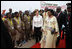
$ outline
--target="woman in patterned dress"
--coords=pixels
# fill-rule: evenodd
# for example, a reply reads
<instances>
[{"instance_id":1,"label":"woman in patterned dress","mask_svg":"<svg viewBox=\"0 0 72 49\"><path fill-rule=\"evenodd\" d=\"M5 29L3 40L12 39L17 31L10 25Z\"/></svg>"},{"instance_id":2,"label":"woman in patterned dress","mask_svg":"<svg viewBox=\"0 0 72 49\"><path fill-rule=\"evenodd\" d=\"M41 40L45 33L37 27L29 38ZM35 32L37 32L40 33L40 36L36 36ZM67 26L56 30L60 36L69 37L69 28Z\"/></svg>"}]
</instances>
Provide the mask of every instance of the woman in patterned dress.
<instances>
[{"instance_id":1,"label":"woman in patterned dress","mask_svg":"<svg viewBox=\"0 0 72 49\"><path fill-rule=\"evenodd\" d=\"M45 21L43 22L45 22L43 26L43 29L42 38L40 42L41 44L41 48L56 48L56 43L57 35L59 34L59 30L57 20L55 16L53 16L53 12L54 13L52 9L49 9L48 12L48 17L46 17Z\"/></svg>"}]
</instances>

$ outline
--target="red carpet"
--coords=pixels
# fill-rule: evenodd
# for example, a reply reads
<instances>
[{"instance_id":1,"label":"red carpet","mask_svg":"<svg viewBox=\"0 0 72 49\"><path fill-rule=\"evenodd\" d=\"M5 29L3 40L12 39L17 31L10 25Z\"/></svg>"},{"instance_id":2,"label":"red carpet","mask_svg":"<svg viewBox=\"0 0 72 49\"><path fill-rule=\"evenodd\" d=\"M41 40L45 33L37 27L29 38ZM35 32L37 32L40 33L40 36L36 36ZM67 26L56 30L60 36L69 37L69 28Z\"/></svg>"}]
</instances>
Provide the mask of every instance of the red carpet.
<instances>
[{"instance_id":1,"label":"red carpet","mask_svg":"<svg viewBox=\"0 0 72 49\"><path fill-rule=\"evenodd\" d=\"M64 39L60 39L59 45L55 48L66 48L65 44L66 46L65 41L65 37L64 35ZM38 44L33 45L31 48L40 48L40 43L36 43ZM63 33L64 32L61 32L61 38Z\"/></svg>"},{"instance_id":2,"label":"red carpet","mask_svg":"<svg viewBox=\"0 0 72 49\"><path fill-rule=\"evenodd\" d=\"M59 46L58 44L57 48L66 48L65 36L64 35L64 39L61 40L60 38ZM61 37L62 39L63 30L61 33Z\"/></svg>"}]
</instances>

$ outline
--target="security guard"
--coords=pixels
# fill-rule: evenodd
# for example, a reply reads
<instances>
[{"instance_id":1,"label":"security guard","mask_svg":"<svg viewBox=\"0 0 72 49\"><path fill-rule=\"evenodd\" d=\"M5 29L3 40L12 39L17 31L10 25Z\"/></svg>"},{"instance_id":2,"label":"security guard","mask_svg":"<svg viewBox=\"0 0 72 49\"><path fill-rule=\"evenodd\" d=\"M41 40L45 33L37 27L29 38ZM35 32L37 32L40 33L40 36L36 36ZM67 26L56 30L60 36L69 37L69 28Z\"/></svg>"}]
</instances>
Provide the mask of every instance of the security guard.
<instances>
[{"instance_id":1,"label":"security guard","mask_svg":"<svg viewBox=\"0 0 72 49\"><path fill-rule=\"evenodd\" d=\"M71 36L72 36L71 29L71 3L67 3L66 6L67 4L67 9L64 13L66 18L65 17L65 21L66 19L65 24L66 36L66 46L67 48L71 48L72 46L71 41L72 43L71 39L72 41Z\"/></svg>"}]
</instances>

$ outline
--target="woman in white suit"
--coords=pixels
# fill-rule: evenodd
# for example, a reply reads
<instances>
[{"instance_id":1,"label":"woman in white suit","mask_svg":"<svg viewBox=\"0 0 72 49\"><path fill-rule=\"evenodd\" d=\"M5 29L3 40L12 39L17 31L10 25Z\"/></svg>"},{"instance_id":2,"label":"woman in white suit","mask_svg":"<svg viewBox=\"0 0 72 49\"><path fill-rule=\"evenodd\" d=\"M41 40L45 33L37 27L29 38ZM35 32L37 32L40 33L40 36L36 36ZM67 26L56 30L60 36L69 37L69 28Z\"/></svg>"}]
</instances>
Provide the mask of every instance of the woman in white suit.
<instances>
[{"instance_id":1,"label":"woman in white suit","mask_svg":"<svg viewBox=\"0 0 72 49\"><path fill-rule=\"evenodd\" d=\"M36 13L34 14L36 14L33 18L33 24L32 22L33 26L32 24L32 29L35 34L36 43L37 43L41 40L42 30L41 32L43 24L43 20L42 16L39 15L39 13L38 9L36 9Z\"/></svg>"}]
</instances>

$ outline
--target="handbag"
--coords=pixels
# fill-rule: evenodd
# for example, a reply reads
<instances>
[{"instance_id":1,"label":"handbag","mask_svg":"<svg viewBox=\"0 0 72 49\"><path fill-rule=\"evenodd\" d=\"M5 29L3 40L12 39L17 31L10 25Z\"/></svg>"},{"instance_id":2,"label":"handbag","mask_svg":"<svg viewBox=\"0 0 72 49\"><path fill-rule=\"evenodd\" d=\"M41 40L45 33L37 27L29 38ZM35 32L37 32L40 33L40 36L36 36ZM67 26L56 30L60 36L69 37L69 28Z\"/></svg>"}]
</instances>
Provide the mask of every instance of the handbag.
<instances>
[{"instance_id":1,"label":"handbag","mask_svg":"<svg viewBox=\"0 0 72 49\"><path fill-rule=\"evenodd\" d=\"M51 34L54 34L55 32L55 28L51 30Z\"/></svg>"}]
</instances>

